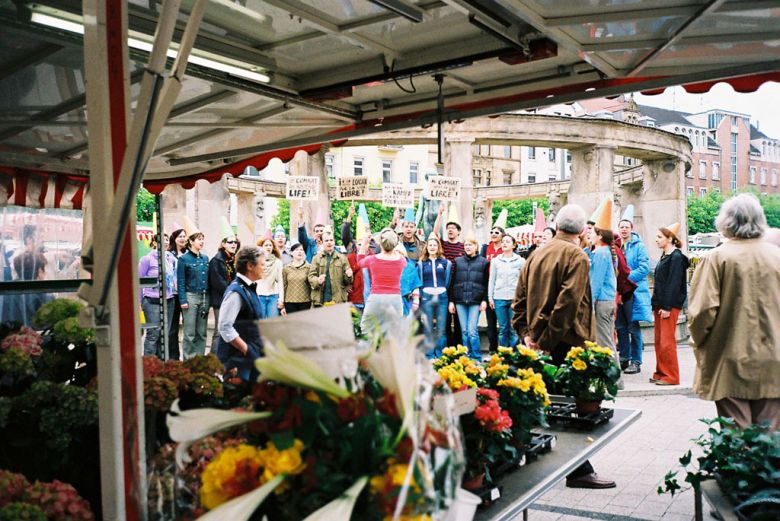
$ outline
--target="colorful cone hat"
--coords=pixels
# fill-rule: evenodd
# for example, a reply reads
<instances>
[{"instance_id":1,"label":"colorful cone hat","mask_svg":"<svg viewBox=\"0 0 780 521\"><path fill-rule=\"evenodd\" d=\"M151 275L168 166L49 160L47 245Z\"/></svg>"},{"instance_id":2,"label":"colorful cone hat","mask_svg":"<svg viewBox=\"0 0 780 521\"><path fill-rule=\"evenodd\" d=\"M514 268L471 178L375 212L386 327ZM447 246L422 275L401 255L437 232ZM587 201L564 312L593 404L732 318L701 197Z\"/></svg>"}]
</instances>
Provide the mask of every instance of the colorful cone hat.
<instances>
[{"instance_id":1,"label":"colorful cone hat","mask_svg":"<svg viewBox=\"0 0 780 521\"><path fill-rule=\"evenodd\" d=\"M368 235L366 228L370 225L367 212L365 205L366 204L360 203L358 210L358 214L356 236L358 242Z\"/></svg>"},{"instance_id":2,"label":"colorful cone hat","mask_svg":"<svg viewBox=\"0 0 780 521\"><path fill-rule=\"evenodd\" d=\"M227 218L221 215L219 223L220 237L223 240L227 238L235 236L235 233Z\"/></svg>"},{"instance_id":3,"label":"colorful cone hat","mask_svg":"<svg viewBox=\"0 0 780 521\"><path fill-rule=\"evenodd\" d=\"M186 237L189 238L194 235L202 232L198 228L187 215L184 215L182 219L182 225L185 232Z\"/></svg>"},{"instance_id":4,"label":"colorful cone hat","mask_svg":"<svg viewBox=\"0 0 780 521\"><path fill-rule=\"evenodd\" d=\"M280 234L284 235L286 239L286 233L283 227L279 224L280 225L277 225L274 231L274 236L276 236Z\"/></svg>"},{"instance_id":5,"label":"colorful cone hat","mask_svg":"<svg viewBox=\"0 0 780 521\"><path fill-rule=\"evenodd\" d=\"M634 224L635 209L633 204L629 204L625 209L623 214L621 218L621 220L625 220L630 222Z\"/></svg>"},{"instance_id":6,"label":"colorful cone hat","mask_svg":"<svg viewBox=\"0 0 780 521\"><path fill-rule=\"evenodd\" d=\"M670 231L675 237L679 239L680 237L680 232L681 226L679 222L676 222L672 224L667 226L666 225L666 229Z\"/></svg>"},{"instance_id":7,"label":"colorful cone hat","mask_svg":"<svg viewBox=\"0 0 780 521\"><path fill-rule=\"evenodd\" d=\"M270 228L268 230L267 228L262 240L263 242L266 240L273 240L273 234Z\"/></svg>"},{"instance_id":8,"label":"colorful cone hat","mask_svg":"<svg viewBox=\"0 0 780 521\"><path fill-rule=\"evenodd\" d=\"M403 220L405 222L411 222L415 224L416 220L413 208L406 208Z\"/></svg>"},{"instance_id":9,"label":"colorful cone hat","mask_svg":"<svg viewBox=\"0 0 780 521\"><path fill-rule=\"evenodd\" d=\"M546 227L546 222L543 209L541 207L537 207L535 221L534 233L540 232L538 233L543 232Z\"/></svg>"},{"instance_id":10,"label":"colorful cone hat","mask_svg":"<svg viewBox=\"0 0 780 521\"><path fill-rule=\"evenodd\" d=\"M508 209L504 208L501 211L493 226L495 227L499 227L503 229L507 229Z\"/></svg>"},{"instance_id":11,"label":"colorful cone hat","mask_svg":"<svg viewBox=\"0 0 780 521\"><path fill-rule=\"evenodd\" d=\"M591 224L595 224L597 220L606 201L604 198L590 217L587 222Z\"/></svg>"},{"instance_id":12,"label":"colorful cone hat","mask_svg":"<svg viewBox=\"0 0 780 521\"><path fill-rule=\"evenodd\" d=\"M326 211L322 208L318 209L317 218L315 221L314 225L316 226L320 225L325 226L327 223L325 212Z\"/></svg>"},{"instance_id":13,"label":"colorful cone hat","mask_svg":"<svg viewBox=\"0 0 780 521\"><path fill-rule=\"evenodd\" d=\"M177 221L173 221L169 227L169 234L171 234L175 231L182 229L183 229L183 226Z\"/></svg>"},{"instance_id":14,"label":"colorful cone hat","mask_svg":"<svg viewBox=\"0 0 780 521\"><path fill-rule=\"evenodd\" d=\"M613 207L612 196L606 198L600 206L601 210L600 214L597 217L594 226L600 230L612 230L613 212Z\"/></svg>"},{"instance_id":15,"label":"colorful cone hat","mask_svg":"<svg viewBox=\"0 0 780 521\"><path fill-rule=\"evenodd\" d=\"M432 231L429 235L427 239L428 240L434 239L440 242L441 242L441 240L439 236L435 233Z\"/></svg>"},{"instance_id":16,"label":"colorful cone hat","mask_svg":"<svg viewBox=\"0 0 780 521\"><path fill-rule=\"evenodd\" d=\"M455 203L451 203L449 209L446 225L451 223L456 224L459 229L462 227L458 213L457 207Z\"/></svg>"}]
</instances>

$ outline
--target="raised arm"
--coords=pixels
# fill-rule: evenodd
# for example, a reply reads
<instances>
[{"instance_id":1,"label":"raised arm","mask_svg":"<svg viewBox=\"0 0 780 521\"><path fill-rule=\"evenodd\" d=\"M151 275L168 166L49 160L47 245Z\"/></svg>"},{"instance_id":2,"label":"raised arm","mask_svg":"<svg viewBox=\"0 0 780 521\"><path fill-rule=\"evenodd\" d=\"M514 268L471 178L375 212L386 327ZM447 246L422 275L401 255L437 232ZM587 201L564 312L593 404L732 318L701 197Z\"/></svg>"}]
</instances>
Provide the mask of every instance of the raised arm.
<instances>
[{"instance_id":1,"label":"raised arm","mask_svg":"<svg viewBox=\"0 0 780 521\"><path fill-rule=\"evenodd\" d=\"M437 217L434 224L433 232L436 236L441 237L440 231L443 218L443 214L445 210L446 205L442 204L439 207Z\"/></svg>"}]
</instances>

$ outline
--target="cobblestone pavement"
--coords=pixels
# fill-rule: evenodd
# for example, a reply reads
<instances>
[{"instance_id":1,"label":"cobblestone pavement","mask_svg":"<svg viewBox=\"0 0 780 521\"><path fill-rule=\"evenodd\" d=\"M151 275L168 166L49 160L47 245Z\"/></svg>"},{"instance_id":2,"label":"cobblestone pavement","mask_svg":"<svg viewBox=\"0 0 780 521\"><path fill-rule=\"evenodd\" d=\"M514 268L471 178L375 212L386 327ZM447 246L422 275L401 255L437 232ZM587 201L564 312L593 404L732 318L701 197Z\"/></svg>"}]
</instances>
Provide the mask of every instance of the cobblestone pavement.
<instances>
[{"instance_id":1,"label":"cobblestone pavement","mask_svg":"<svg viewBox=\"0 0 780 521\"><path fill-rule=\"evenodd\" d=\"M667 471L677 467L679 457L695 445L690 441L706 431L706 426L698 419L715 417L716 413L714 404L697 398L690 392L695 364L692 350L686 346L680 346L681 386L661 387L649 384L648 379L655 364L653 353L645 353L645 366L639 375L626 375L626 389L613 405L617 407L641 409L642 417L590 460L599 475L616 480L617 488L601 490L568 489L562 481L529 509L529 520L534 521L612 520L616 521L647 520L692 521L694 513L694 498L691 490L672 496L668 494L658 496L657 489ZM709 512L705 504L705 521Z\"/></svg>"}]
</instances>

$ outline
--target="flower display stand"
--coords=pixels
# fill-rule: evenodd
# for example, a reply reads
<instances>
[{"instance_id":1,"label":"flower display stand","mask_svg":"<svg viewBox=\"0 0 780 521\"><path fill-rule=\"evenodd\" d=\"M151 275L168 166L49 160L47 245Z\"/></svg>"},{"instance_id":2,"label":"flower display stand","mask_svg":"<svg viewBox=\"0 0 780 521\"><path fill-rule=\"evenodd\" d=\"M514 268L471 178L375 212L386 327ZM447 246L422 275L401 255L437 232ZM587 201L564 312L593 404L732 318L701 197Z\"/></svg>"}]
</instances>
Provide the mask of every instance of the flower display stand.
<instances>
[{"instance_id":1,"label":"flower display stand","mask_svg":"<svg viewBox=\"0 0 780 521\"><path fill-rule=\"evenodd\" d=\"M710 507L719 517L723 521L738 521L741 519L734 513L734 505L730 498L722 492L717 482L712 480L705 480L700 485L700 489L694 491L694 505L695 509L694 518L695 521L702 521L704 518L702 497L705 498Z\"/></svg>"},{"instance_id":2,"label":"flower display stand","mask_svg":"<svg viewBox=\"0 0 780 521\"><path fill-rule=\"evenodd\" d=\"M553 402L547 414L548 421L552 424L566 425L580 429L589 430L608 421L614 416L614 409L599 407L597 411L589 414L578 414L576 405L572 403L558 402Z\"/></svg>"}]
</instances>

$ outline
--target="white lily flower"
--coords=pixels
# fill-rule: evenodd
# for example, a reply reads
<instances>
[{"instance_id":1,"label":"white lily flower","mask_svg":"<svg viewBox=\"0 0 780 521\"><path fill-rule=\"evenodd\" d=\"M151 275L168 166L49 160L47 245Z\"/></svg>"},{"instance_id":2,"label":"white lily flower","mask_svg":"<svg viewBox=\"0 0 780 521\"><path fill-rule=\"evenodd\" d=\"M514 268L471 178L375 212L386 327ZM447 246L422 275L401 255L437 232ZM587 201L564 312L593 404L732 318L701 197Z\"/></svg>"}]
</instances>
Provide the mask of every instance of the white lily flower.
<instances>
[{"instance_id":1,"label":"white lily flower","mask_svg":"<svg viewBox=\"0 0 780 521\"><path fill-rule=\"evenodd\" d=\"M171 406L171 414L167 415L166 422L171 439L178 443L176 450L176 461L179 468L183 467L185 462L191 461L188 452L188 448L193 442L216 432L238 425L256 420L270 417L272 412L240 412L210 408L193 409L181 411L176 399Z\"/></svg>"},{"instance_id":2,"label":"white lily flower","mask_svg":"<svg viewBox=\"0 0 780 521\"><path fill-rule=\"evenodd\" d=\"M350 519L356 502L360 494L368 481L368 477L365 476L360 478L348 489L339 497L322 507L308 516L302 521L322 521L345 520Z\"/></svg>"},{"instance_id":3,"label":"white lily flower","mask_svg":"<svg viewBox=\"0 0 780 521\"><path fill-rule=\"evenodd\" d=\"M291 350L281 343L274 345L269 343L264 346L265 356L256 360L255 364L260 374L259 381L270 380L285 384L324 392L340 398L347 398L352 394L337 384L331 377L324 372L311 360L307 357Z\"/></svg>"},{"instance_id":4,"label":"white lily flower","mask_svg":"<svg viewBox=\"0 0 780 521\"><path fill-rule=\"evenodd\" d=\"M411 342L405 344L397 342L389 337L376 352L370 355L367 361L370 371L379 383L386 389L394 394L399 413L404 419L413 409L417 384L416 355L416 350Z\"/></svg>"},{"instance_id":5,"label":"white lily flower","mask_svg":"<svg viewBox=\"0 0 780 521\"><path fill-rule=\"evenodd\" d=\"M224 520L237 521L245 521L250 518L257 508L276 487L285 479L285 475L278 475L262 486L247 493L237 497L211 510L197 519L200 521L220 521Z\"/></svg>"}]
</instances>

